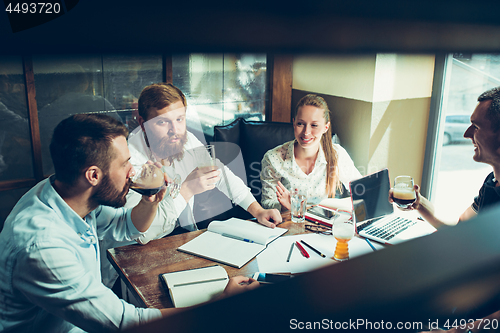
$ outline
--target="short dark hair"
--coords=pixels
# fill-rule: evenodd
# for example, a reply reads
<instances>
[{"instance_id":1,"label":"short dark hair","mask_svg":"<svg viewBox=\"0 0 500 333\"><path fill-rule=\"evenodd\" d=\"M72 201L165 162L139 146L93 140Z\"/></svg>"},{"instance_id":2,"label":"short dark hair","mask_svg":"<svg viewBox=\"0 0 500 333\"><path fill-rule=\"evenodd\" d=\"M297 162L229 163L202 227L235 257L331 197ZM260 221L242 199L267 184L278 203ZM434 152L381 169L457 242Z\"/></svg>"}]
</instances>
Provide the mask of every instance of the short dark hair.
<instances>
[{"instance_id":1,"label":"short dark hair","mask_svg":"<svg viewBox=\"0 0 500 333\"><path fill-rule=\"evenodd\" d=\"M179 101L182 101L183 105L187 107L187 104L185 96L179 88L170 83L159 83L157 84L153 84L145 87L141 93L138 102L138 112L141 117L146 121L150 119L150 112L151 108L162 109L170 105Z\"/></svg>"},{"instance_id":2,"label":"short dark hair","mask_svg":"<svg viewBox=\"0 0 500 333\"><path fill-rule=\"evenodd\" d=\"M50 145L50 152L54 166L56 179L66 184L73 185L85 169L93 165L95 165L105 172L108 172L110 164L115 155L111 142L115 138L121 136L127 137L128 131L125 125L118 120L104 114L76 114L61 121L55 128Z\"/></svg>"},{"instance_id":3,"label":"short dark hair","mask_svg":"<svg viewBox=\"0 0 500 333\"><path fill-rule=\"evenodd\" d=\"M492 129L496 132L500 130L500 87L497 87L484 92L478 98L478 102L484 102L482 101L492 100L487 112L487 116L491 123Z\"/></svg>"}]
</instances>

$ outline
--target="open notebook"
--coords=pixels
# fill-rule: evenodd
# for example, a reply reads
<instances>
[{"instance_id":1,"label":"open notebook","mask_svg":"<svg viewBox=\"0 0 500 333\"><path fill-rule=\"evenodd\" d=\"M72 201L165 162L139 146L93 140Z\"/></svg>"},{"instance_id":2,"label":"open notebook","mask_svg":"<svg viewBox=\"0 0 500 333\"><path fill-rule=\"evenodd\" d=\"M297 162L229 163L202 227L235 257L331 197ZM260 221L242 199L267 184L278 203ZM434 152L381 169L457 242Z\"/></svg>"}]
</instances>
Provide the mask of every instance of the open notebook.
<instances>
[{"instance_id":1,"label":"open notebook","mask_svg":"<svg viewBox=\"0 0 500 333\"><path fill-rule=\"evenodd\" d=\"M212 221L205 232L178 248L178 250L236 267L240 268L252 259L259 253L265 249L270 242L287 232L287 229L277 227L273 229L264 226L256 222L243 220L234 218L224 221Z\"/></svg>"}]
</instances>

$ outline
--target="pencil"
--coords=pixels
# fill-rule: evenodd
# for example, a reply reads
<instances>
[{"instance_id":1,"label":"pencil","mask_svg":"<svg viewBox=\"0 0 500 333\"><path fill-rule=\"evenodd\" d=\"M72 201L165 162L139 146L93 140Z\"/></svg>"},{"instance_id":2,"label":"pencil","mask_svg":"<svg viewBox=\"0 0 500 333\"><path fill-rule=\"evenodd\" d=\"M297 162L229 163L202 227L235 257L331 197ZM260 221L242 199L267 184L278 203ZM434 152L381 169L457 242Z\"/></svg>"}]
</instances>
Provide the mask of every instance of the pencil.
<instances>
[{"instance_id":1,"label":"pencil","mask_svg":"<svg viewBox=\"0 0 500 333\"><path fill-rule=\"evenodd\" d=\"M289 261L291 257L292 252L294 247L294 243L292 243L290 248L288 256L286 262L290 262Z\"/></svg>"},{"instance_id":2,"label":"pencil","mask_svg":"<svg viewBox=\"0 0 500 333\"><path fill-rule=\"evenodd\" d=\"M365 238L365 240L372 249L374 251L376 251L377 250L369 240L368 238Z\"/></svg>"},{"instance_id":3,"label":"pencil","mask_svg":"<svg viewBox=\"0 0 500 333\"><path fill-rule=\"evenodd\" d=\"M306 241L301 240L301 242L315 252L322 257L325 258L326 256L316 249L314 248L310 245L305 242Z\"/></svg>"}]
</instances>

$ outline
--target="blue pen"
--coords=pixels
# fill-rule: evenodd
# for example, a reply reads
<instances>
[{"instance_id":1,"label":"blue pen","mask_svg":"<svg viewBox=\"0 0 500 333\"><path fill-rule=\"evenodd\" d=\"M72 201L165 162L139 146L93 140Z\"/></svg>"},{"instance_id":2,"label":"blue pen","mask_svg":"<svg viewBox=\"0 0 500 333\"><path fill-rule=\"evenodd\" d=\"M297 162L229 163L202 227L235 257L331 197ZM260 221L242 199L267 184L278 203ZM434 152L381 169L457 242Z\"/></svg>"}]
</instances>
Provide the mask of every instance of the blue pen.
<instances>
[{"instance_id":1,"label":"blue pen","mask_svg":"<svg viewBox=\"0 0 500 333\"><path fill-rule=\"evenodd\" d=\"M365 238L365 239L368 244L372 249L374 251L376 251L377 250L370 241L369 239Z\"/></svg>"},{"instance_id":2,"label":"blue pen","mask_svg":"<svg viewBox=\"0 0 500 333\"><path fill-rule=\"evenodd\" d=\"M239 240L244 241L250 243L254 243L254 241L240 237L224 233L222 233L222 237L223 236Z\"/></svg>"}]
</instances>

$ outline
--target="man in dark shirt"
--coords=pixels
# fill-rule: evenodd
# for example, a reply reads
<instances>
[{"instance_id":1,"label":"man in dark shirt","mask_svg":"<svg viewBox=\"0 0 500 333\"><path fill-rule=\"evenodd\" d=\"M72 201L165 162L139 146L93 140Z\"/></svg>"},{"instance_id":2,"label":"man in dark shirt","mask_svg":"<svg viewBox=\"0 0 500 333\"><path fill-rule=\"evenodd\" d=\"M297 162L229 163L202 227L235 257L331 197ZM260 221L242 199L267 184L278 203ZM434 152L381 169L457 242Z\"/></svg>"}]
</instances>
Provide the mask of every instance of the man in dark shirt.
<instances>
[{"instance_id":1,"label":"man in dark shirt","mask_svg":"<svg viewBox=\"0 0 500 333\"><path fill-rule=\"evenodd\" d=\"M483 185L479 191L479 195L474 198L474 201L471 206L472 209L477 215L482 209L500 202L500 188L498 185L498 181L496 180L494 171L488 175L483 184Z\"/></svg>"},{"instance_id":2,"label":"man in dark shirt","mask_svg":"<svg viewBox=\"0 0 500 333\"><path fill-rule=\"evenodd\" d=\"M464 138L470 138L474 146L474 152L473 159L477 162L487 163L493 167L493 171L487 176L472 205L465 210L460 217L458 221L446 222L435 217L433 205L424 197L419 194L419 186L415 185L417 200L409 209L415 209L431 224L437 228L441 228L455 225L462 221L470 219L484 210L495 205L500 204L500 187L496 177L500 175L500 86L485 92L478 97L478 103L471 117L471 124L464 133ZM500 310L482 319L473 322L468 322L467 328L463 329L459 327L454 328L448 331L449 333L462 332L480 332L486 321L497 321L500 317ZM392 188L389 194L389 200L392 201Z\"/></svg>"},{"instance_id":3,"label":"man in dark shirt","mask_svg":"<svg viewBox=\"0 0 500 333\"><path fill-rule=\"evenodd\" d=\"M483 210L489 207L500 203L500 187L496 177L500 175L500 87L496 87L483 93L478 98L478 103L471 117L471 124L464 133L464 137L471 139L474 146L474 152L473 159L477 162L487 163L493 167L493 172L488 175L473 202L472 205L463 212L458 221L444 221L435 217L433 205L426 198L420 195L419 190L419 186L415 184L415 190L417 194L417 199L410 209L415 209L431 224L437 228L455 225L461 221L468 220ZM389 195L392 202L392 189Z\"/></svg>"}]
</instances>

